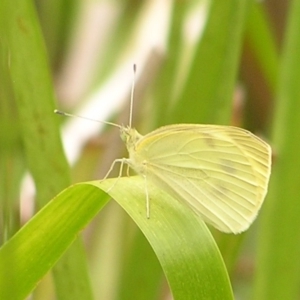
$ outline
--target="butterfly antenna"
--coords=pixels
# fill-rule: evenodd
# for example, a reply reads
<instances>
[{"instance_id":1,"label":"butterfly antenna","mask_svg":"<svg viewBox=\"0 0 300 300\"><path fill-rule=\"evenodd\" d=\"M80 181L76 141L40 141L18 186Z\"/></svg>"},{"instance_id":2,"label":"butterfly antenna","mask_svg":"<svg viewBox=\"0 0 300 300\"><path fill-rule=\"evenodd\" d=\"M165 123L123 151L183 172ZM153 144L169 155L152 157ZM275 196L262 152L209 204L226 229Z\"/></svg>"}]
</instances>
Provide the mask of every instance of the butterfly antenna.
<instances>
[{"instance_id":1,"label":"butterfly antenna","mask_svg":"<svg viewBox=\"0 0 300 300\"><path fill-rule=\"evenodd\" d=\"M121 128L121 126L117 124L110 122L106 121L102 121L86 117L78 115L67 113L56 109L55 108L54 113L64 116L69 117L74 117L87 120L96 122L104 124L109 125L116 127Z\"/></svg>"},{"instance_id":2,"label":"butterfly antenna","mask_svg":"<svg viewBox=\"0 0 300 300\"><path fill-rule=\"evenodd\" d=\"M136 64L134 64L133 67L133 79L131 91L130 103L130 107L129 124L129 128L133 127L132 126L132 122L133 108L133 99L135 87L136 68Z\"/></svg>"}]
</instances>

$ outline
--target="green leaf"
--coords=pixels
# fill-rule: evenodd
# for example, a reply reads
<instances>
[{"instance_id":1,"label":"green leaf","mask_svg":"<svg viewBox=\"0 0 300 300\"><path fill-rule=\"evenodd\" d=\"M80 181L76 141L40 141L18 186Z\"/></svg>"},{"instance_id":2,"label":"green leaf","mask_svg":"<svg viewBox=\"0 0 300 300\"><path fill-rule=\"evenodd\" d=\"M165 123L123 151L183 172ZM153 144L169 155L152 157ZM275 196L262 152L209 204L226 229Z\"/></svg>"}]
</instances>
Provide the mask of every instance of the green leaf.
<instances>
[{"instance_id":1,"label":"green leaf","mask_svg":"<svg viewBox=\"0 0 300 300\"><path fill-rule=\"evenodd\" d=\"M299 192L300 172L300 146L298 138L300 134L300 87L299 83L300 73L299 65L300 61L299 49L300 45L300 36L299 32L300 22L300 0L291 1L289 18L281 63L274 119L273 134L274 163L273 172L270 183L269 193L263 209L258 251L257 276L255 282L255 290L254 299L299 299L300 264L299 257L300 246L298 242L300 238L300 217Z\"/></svg>"},{"instance_id":2,"label":"green leaf","mask_svg":"<svg viewBox=\"0 0 300 300\"><path fill-rule=\"evenodd\" d=\"M174 114L177 122L228 124L231 116L231 105L238 67L238 65L242 44L243 31L246 23L247 15L250 0L224 0L222 1L212 1L210 10L206 26L198 45L193 63L182 94L172 115Z\"/></svg>"},{"instance_id":3,"label":"green leaf","mask_svg":"<svg viewBox=\"0 0 300 300\"><path fill-rule=\"evenodd\" d=\"M69 168L63 151L58 128L58 118L53 114L54 106L54 92L47 59L46 51L37 16L32 1L14 1L2 0L0 4L0 30L1 42L5 55L2 60L9 69L9 74L7 88L11 85L12 93L11 97L15 98L17 109L16 115L19 121L22 138L27 165L34 180L36 191L36 207L40 208L56 194L70 184ZM64 258L54 271L57 295L61 299L74 299L75 296L90 299L91 292L85 264L85 257L82 252L82 246L78 240ZM81 272L81 277L85 284L79 287L74 277ZM73 264L75 258L82 263ZM6 128L6 132L12 132L10 128ZM72 289L68 288L73 285Z\"/></svg>"},{"instance_id":4,"label":"green leaf","mask_svg":"<svg viewBox=\"0 0 300 300\"><path fill-rule=\"evenodd\" d=\"M155 252L161 264L175 299L233 299L231 288L225 267L217 247L209 231L204 224L189 208L182 205L163 192L149 184L149 190L151 202L150 219L146 219L144 179L138 176L133 177L83 183L72 186L64 191L56 197L35 216L10 240L0 249L0 299L23 299L34 288L37 283L51 268L71 243L75 240L77 235L109 200L102 191L107 191L129 214L145 235Z\"/></svg>"}]
</instances>

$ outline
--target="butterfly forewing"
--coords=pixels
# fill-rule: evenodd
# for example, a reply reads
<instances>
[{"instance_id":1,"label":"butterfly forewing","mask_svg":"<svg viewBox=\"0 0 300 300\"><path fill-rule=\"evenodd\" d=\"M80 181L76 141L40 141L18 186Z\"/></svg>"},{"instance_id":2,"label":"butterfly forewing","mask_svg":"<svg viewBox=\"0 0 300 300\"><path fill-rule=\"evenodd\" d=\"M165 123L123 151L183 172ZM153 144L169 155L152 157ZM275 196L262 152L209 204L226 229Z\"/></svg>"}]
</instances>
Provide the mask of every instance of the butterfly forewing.
<instances>
[{"instance_id":1,"label":"butterfly forewing","mask_svg":"<svg viewBox=\"0 0 300 300\"><path fill-rule=\"evenodd\" d=\"M237 233L246 230L254 219L262 203L266 193L270 172L271 149L267 144L249 132L239 128L227 126L186 124L164 126L154 131L141 138L134 147L129 149L130 159L131 164L137 171L144 170L144 175L151 181L183 203L188 203L194 211L206 221L222 231Z\"/></svg>"}]
</instances>

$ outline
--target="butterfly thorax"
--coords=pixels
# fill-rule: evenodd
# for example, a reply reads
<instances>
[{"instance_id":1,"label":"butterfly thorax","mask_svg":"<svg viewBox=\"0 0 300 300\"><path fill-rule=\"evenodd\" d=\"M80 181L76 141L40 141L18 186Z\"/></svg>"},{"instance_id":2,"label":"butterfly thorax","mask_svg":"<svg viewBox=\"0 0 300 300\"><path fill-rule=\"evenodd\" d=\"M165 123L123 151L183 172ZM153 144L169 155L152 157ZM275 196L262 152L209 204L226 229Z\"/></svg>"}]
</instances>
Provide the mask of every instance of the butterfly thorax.
<instances>
[{"instance_id":1,"label":"butterfly thorax","mask_svg":"<svg viewBox=\"0 0 300 300\"><path fill-rule=\"evenodd\" d=\"M137 147L139 143L139 142L143 137L142 135L137 132L134 128L126 127L122 127L120 131L120 135L126 146L129 154L129 158L127 160L126 158L126 163L130 165L136 172L140 174L144 174L145 171L144 158L140 156L137 152Z\"/></svg>"}]
</instances>

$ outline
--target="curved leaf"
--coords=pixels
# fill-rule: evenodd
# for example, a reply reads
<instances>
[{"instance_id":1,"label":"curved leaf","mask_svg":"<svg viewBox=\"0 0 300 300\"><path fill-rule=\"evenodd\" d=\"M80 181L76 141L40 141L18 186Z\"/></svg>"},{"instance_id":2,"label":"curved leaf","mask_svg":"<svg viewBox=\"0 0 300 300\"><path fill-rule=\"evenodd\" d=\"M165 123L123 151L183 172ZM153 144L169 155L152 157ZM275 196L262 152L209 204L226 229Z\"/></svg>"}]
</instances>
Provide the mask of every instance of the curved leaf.
<instances>
[{"instance_id":1,"label":"curved leaf","mask_svg":"<svg viewBox=\"0 0 300 300\"><path fill-rule=\"evenodd\" d=\"M146 218L144 183L142 178L137 176L127 178L111 179L77 184L66 189L56 197L38 213L10 240L0 249L0 299L23 299L35 286L38 282L52 267L72 242L76 239L77 235L102 208L108 202L108 197L103 191L108 192L128 213L143 232L154 250L162 266L175 299L233 299L229 281L225 267L217 247L210 233L203 222L197 218L189 208L182 205L163 192L152 186L148 186L151 202L150 219Z\"/></svg>"}]
</instances>

